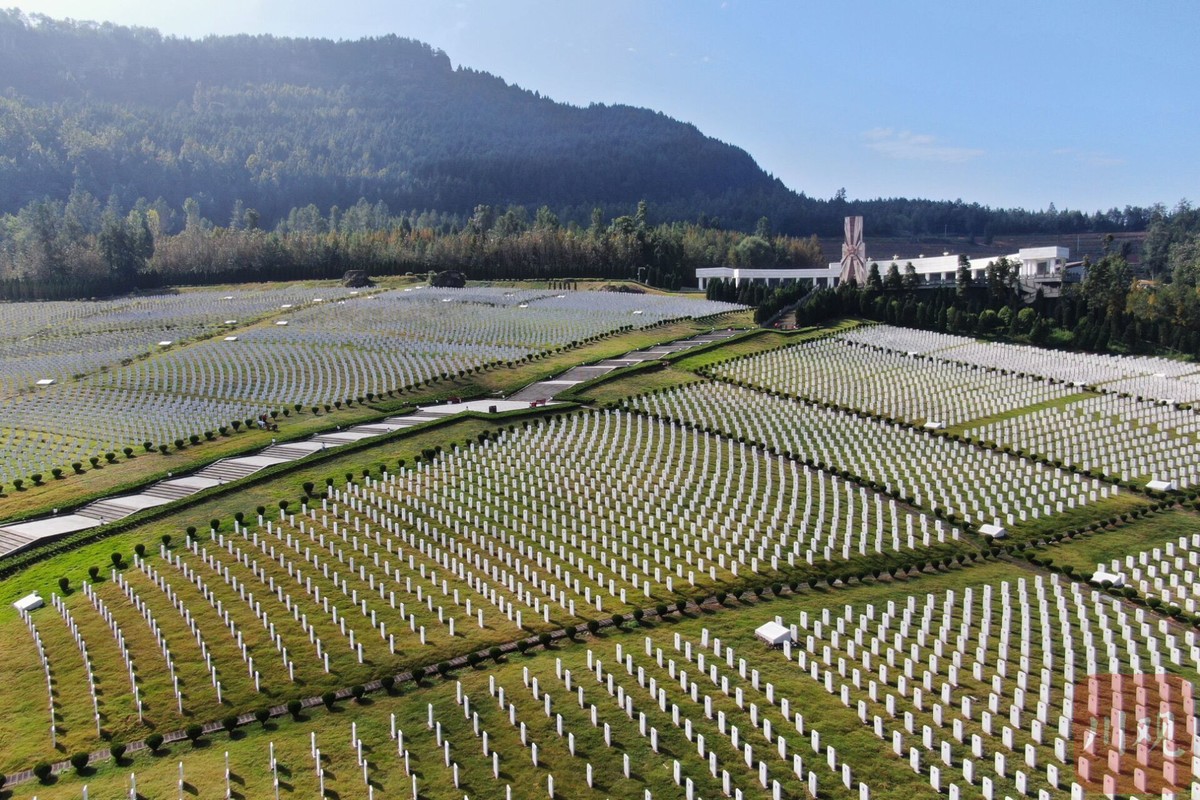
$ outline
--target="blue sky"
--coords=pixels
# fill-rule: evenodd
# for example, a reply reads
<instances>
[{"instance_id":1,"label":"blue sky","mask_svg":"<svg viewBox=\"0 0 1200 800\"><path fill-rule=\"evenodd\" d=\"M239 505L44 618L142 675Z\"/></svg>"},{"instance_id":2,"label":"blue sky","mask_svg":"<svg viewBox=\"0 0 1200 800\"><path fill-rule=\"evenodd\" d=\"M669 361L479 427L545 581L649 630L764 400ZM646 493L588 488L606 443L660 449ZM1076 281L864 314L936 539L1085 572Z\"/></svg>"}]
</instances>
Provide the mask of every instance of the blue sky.
<instances>
[{"instance_id":1,"label":"blue sky","mask_svg":"<svg viewBox=\"0 0 1200 800\"><path fill-rule=\"evenodd\" d=\"M1195 84L1200 71L1200 4L1194 0L990 2L809 2L805 0L608 0L604 2L502 0L446 2L395 0L216 0L151 3L141 0L17 0L16 6L27 12L158 28L165 33L191 37L239 32L350 39L391 33L425 41L446 51L454 64L491 72L510 82L570 104L619 103L649 107L694 124L707 134L741 147L788 186L816 197L830 197L842 186L851 198L906 196L975 201L994 206L1096 210L1117 206L1175 202L1200 195L1200 93Z\"/></svg>"}]
</instances>

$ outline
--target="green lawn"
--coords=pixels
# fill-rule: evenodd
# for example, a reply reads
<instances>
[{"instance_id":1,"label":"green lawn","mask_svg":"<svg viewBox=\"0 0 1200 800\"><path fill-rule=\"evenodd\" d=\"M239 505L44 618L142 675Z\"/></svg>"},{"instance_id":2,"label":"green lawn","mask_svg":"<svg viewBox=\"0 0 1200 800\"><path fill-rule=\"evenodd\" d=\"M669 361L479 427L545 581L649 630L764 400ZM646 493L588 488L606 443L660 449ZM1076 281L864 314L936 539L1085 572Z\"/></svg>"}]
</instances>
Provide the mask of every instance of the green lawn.
<instances>
[{"instance_id":1,"label":"green lawn","mask_svg":"<svg viewBox=\"0 0 1200 800\"><path fill-rule=\"evenodd\" d=\"M94 797L125 796L133 772L142 797L174 796L180 761L184 766L185 792L202 797L223 796L226 753L235 795L247 798L274 796L267 752L272 745L278 764L281 796L314 797L319 785L310 750L313 734L321 754L327 797L364 797L363 773L351 743L351 722L363 744L371 784L377 797L410 797L413 774L423 798L455 800L460 797L503 798L508 785L516 798L545 796L548 775L554 775L557 797L606 798L678 797L682 791L671 779L676 759L701 797L721 797L721 786L697 755L697 733L747 798L769 796L716 721L718 714L737 727L789 798L807 796L790 769L790 752L798 753L818 777L822 797L850 800L855 796L812 750L807 729L819 730L823 749L832 745L857 780L867 781L873 798L931 797L928 779L914 772L848 708L796 665L754 639L754 628L775 615L794 623L806 611L814 621L826 607L837 617L848 603L860 612L873 603L878 613L889 600L902 607L910 594L918 604L973 585L978 605L981 585L1034 579L1021 565L985 561L979 565L841 589L820 588L774 598L747 599L625 628L554 645L452 672L449 677L368 695L360 705L346 699L329 711L320 705L306 710L295 720L283 715L264 726L250 722L231 737L222 732L207 734L196 747L184 742L170 744L158 756L138 751L119 766L106 759L82 777L68 771L46 786L30 782L11 788L10 798L77 799L85 782ZM701 644L703 629L748 662L746 679ZM676 637L707 655L708 665L730 685L728 696L676 647ZM751 702L787 744L788 760L778 758L776 742L767 743L750 718ZM679 669L686 671L713 700L713 720L681 685ZM473 727L475 718L499 758L499 780L495 780ZM668 711L663 711L636 678L639 668L666 693ZM802 737L780 709L783 697L806 719L806 733ZM608 673L632 702L634 716L627 715L606 687ZM457 789L438 742L439 730L460 773ZM963 670L959 692L964 695L988 691ZM658 734L658 753L638 730L640 714ZM408 771L390 732L393 715L408 752ZM488 691L492 681L506 692L503 709ZM538 766L520 737L523 722L527 743L538 743ZM600 683L588 666L588 651L606 676ZM616 660L617 646L632 660L632 674ZM1043 771L1031 770L1034 788L1047 788ZM927 707L915 715L917 724L933 724ZM471 718L456 700L460 692L470 700ZM1050 742L1040 746L1039 763L1051 758ZM954 744L954 758L970 757L964 745ZM988 759L979 762L980 773L995 776ZM663 650L663 667L646 650L648 637L651 652ZM869 703L869 713L884 715L883 703ZM966 726L966 734L983 733L977 721ZM544 694L551 696L551 717L544 713ZM679 706L679 726L672 721L671 704ZM1011 793L1011 779L1002 779L997 787ZM733 694L740 688L747 701L739 706ZM955 768L946 768L944 781L955 780ZM924 764L939 763L932 753L924 753ZM1037 647L1021 653L1040 660ZM575 754L569 751L567 733L574 736ZM994 646L987 656L991 666L998 656ZM766 699L765 685L771 684L774 701ZM624 756L629 757L630 777L624 775ZM586 783L588 765L592 766L593 786ZM912 709L911 700L901 699L900 708ZM427 727L431 707L436 729ZM690 719L692 741L684 734ZM669 660L678 668L672 679Z\"/></svg>"},{"instance_id":2,"label":"green lawn","mask_svg":"<svg viewBox=\"0 0 1200 800\"><path fill-rule=\"evenodd\" d=\"M1100 563L1108 565L1110 561L1151 549L1200 532L1200 514L1193 510L1173 509L1165 512L1150 515L1124 523L1112 530L1100 530L1046 549L1041 555L1052 558L1056 566L1073 566L1077 571L1094 572Z\"/></svg>"}]
</instances>

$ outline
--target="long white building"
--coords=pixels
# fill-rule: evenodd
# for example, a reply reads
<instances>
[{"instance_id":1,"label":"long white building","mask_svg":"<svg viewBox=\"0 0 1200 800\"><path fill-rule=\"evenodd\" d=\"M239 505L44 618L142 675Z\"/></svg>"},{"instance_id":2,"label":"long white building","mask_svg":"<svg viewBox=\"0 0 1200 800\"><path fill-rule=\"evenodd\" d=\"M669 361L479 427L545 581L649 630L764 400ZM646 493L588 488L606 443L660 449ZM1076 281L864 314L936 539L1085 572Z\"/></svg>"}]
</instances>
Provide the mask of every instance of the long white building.
<instances>
[{"instance_id":1,"label":"long white building","mask_svg":"<svg viewBox=\"0 0 1200 800\"><path fill-rule=\"evenodd\" d=\"M698 287L703 291L712 280L730 280L739 286L746 281L764 283L772 287L801 282L817 287L837 287L842 271L842 263L834 262L825 267L795 268L735 268L729 267L697 269ZM1025 286L1044 284L1050 286L1074 279L1067 269L1070 253L1068 248L1056 246L1021 248L1017 253L1007 255L1008 261L1020 263L1019 280ZM912 264L920 281L927 286L955 285L959 255L946 253L938 256L907 259L867 259L867 264L878 264L881 276L885 276L894 262L903 276L908 264ZM971 259L972 277L974 281L984 281L987 267L1000 256Z\"/></svg>"}]
</instances>

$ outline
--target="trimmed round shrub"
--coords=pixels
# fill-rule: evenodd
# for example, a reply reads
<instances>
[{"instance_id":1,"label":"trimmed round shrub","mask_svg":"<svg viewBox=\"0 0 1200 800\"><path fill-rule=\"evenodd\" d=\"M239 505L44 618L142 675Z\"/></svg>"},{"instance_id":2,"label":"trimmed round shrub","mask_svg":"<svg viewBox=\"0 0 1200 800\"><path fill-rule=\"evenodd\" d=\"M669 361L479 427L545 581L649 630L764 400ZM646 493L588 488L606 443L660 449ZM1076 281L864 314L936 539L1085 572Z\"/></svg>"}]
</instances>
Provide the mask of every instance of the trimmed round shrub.
<instances>
[{"instance_id":1,"label":"trimmed round shrub","mask_svg":"<svg viewBox=\"0 0 1200 800\"><path fill-rule=\"evenodd\" d=\"M185 728L185 734L194 746L198 744L203 734L203 726L197 723L192 723Z\"/></svg>"},{"instance_id":2,"label":"trimmed round shrub","mask_svg":"<svg viewBox=\"0 0 1200 800\"><path fill-rule=\"evenodd\" d=\"M298 719L303 709L303 705L301 701L297 699L292 699L287 704L287 710L293 719Z\"/></svg>"},{"instance_id":3,"label":"trimmed round shrub","mask_svg":"<svg viewBox=\"0 0 1200 800\"><path fill-rule=\"evenodd\" d=\"M72 767L78 772L83 772L87 767L90 760L90 755L86 752L78 752L71 755L69 760Z\"/></svg>"},{"instance_id":4,"label":"trimmed round shrub","mask_svg":"<svg viewBox=\"0 0 1200 800\"><path fill-rule=\"evenodd\" d=\"M222 718L221 722L222 726L226 732L232 735L238 726L238 715L231 714Z\"/></svg>"},{"instance_id":5,"label":"trimmed round shrub","mask_svg":"<svg viewBox=\"0 0 1200 800\"><path fill-rule=\"evenodd\" d=\"M335 707L336 699L336 693L332 691L327 691L321 695L321 699L326 708L331 710Z\"/></svg>"},{"instance_id":6,"label":"trimmed round shrub","mask_svg":"<svg viewBox=\"0 0 1200 800\"><path fill-rule=\"evenodd\" d=\"M145 743L152 753L157 753L163 745L164 737L158 733L153 733L146 737Z\"/></svg>"},{"instance_id":7,"label":"trimmed round shrub","mask_svg":"<svg viewBox=\"0 0 1200 800\"><path fill-rule=\"evenodd\" d=\"M355 701L360 703L365 695L365 687L359 683L351 687L351 694Z\"/></svg>"},{"instance_id":8,"label":"trimmed round shrub","mask_svg":"<svg viewBox=\"0 0 1200 800\"><path fill-rule=\"evenodd\" d=\"M41 783L46 783L52 773L52 765L47 762L38 762L33 768L33 773Z\"/></svg>"},{"instance_id":9,"label":"trimmed round shrub","mask_svg":"<svg viewBox=\"0 0 1200 800\"><path fill-rule=\"evenodd\" d=\"M114 742L110 746L109 751L114 761L120 764L127 749L127 747L124 743Z\"/></svg>"}]
</instances>

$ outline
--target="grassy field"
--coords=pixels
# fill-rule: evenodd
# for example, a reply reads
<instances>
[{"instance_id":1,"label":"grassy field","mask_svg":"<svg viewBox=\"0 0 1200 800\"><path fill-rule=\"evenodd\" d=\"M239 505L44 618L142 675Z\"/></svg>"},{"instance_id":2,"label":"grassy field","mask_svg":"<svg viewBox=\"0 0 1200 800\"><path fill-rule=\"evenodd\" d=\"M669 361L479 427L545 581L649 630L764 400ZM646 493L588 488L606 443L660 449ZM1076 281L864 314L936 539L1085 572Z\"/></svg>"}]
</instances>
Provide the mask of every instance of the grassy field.
<instances>
[{"instance_id":1,"label":"grassy field","mask_svg":"<svg viewBox=\"0 0 1200 800\"><path fill-rule=\"evenodd\" d=\"M1043 555L1054 560L1056 566L1070 566L1081 572L1093 573L1099 564L1107 565L1110 561L1176 541L1183 536L1191 536L1200 531L1200 513L1180 508L1131 520L1113 529L1090 532L1080 538L1048 548Z\"/></svg>"},{"instance_id":2,"label":"grassy field","mask_svg":"<svg viewBox=\"0 0 1200 800\"><path fill-rule=\"evenodd\" d=\"M658 754L599 682L588 672L587 653L610 665L618 644L661 683L718 757L718 763L749 796L767 796L730 741L674 681L644 653L644 637L679 661L671 643L677 634L697 643L704 628L744 655L753 654L763 680L772 682L820 731L826 746L833 745L881 798L920 791L924 781L898 759L881 757L882 744L815 682L754 641L753 628L776 613L793 619L800 610L815 610L833 601L871 601L884 590L889 597L909 586L924 591L964 582L971 570L849 590L820 590L772 600L729 601L723 610L706 609L640 627L631 625L524 655L513 653L498 663L463 669L420 687L410 683L391 694L373 693L361 704L341 702L331 711L319 706L303 713L300 719L278 718L264 727L252 722L234 736L212 733L197 747L180 742L155 755L141 752L119 767L107 760L83 776L67 772L50 786L24 785L11 797L76 798L84 782L96 797L113 796L128 788L130 772L136 774L139 794L154 798L174 791L181 759L186 780L201 797L218 796L224 789L224 754L228 751L235 788L243 797L264 797L271 792L268 750L273 742L288 795L315 796L319 789L309 747L314 732L321 751L328 796L363 797L362 773L349 742L351 721L356 724L377 796L407 796L411 785L389 733L393 713L402 732L423 798L504 797L504 785L513 785L517 797L532 797L545 790L547 774L555 775L557 796L640 797L647 788L656 797L679 796L671 778L672 762L678 759L702 796L720 796L720 785L695 758L696 746L621 668L615 677L658 733ZM494 780L479 741L455 700L459 682L500 757L501 780ZM534 769L530 752L488 691L490 680L503 687L531 741L539 743L539 767ZM575 757L524 683L525 669L552 698L552 712L562 715L564 730L575 735ZM460 769L461 787L456 791L427 720L430 705ZM748 711L716 691L714 707L746 731L752 727ZM556 675L557 661L583 689L587 707L597 706L597 727ZM815 764L824 797L852 797L823 765ZM781 760L772 759L771 773L784 783L789 797L804 791ZM806 739L787 727L773 708L776 725L796 753L812 754ZM773 759L760 735L753 745L760 758ZM750 682L727 670L732 681L753 695ZM586 786L586 764L594 768L594 787ZM603 725L612 728L611 747L604 745ZM624 777L622 756L630 756L630 778Z\"/></svg>"},{"instance_id":3,"label":"grassy field","mask_svg":"<svg viewBox=\"0 0 1200 800\"><path fill-rule=\"evenodd\" d=\"M466 416L282 467L104 539L46 559L0 583L0 604L33 591L64 594L74 629L51 607L32 615L49 661L50 689L32 634L12 612L0 613L0 671L9 684L9 713L0 716L0 773L71 755L351 687L474 653L487 655L479 666L322 707L186 742L173 742L156 755L138 748L120 765L107 758L84 771L8 788L0 797L78 798L87 783L91 797L128 797L131 772L143 798L177 796L181 760L185 795L224 797L227 752L233 797L274 797L269 751L274 745L280 796L318 797L321 785L309 746L315 733L328 797L411 797L414 775L422 798L544 796L552 774L555 797L684 797L673 776L675 761L700 798L722 797L721 769L747 797L770 797L758 780L760 759L788 799L808 796L790 757L800 755L826 798L857 798L861 780L875 799L933 796L928 769L940 756L924 748L920 773L872 731L871 714L891 732L911 713L905 746L920 746L922 724L950 743L943 781L971 790L958 771L970 752L932 713L938 687L928 686L925 706L896 682L903 663L933 664L933 643L896 645L889 678L856 661L869 645L849 639L878 632L859 615L908 605L943 628L943 643L965 659L954 694L987 698L999 659L1052 657L1053 702L1062 701L1063 636L1044 615L1012 652L985 643L982 679L969 673L975 649L953 639L978 632L965 621L964 590L972 587L975 616L981 613L982 586L1052 585L1044 570L987 556L982 537L834 558L784 559L803 537L874 530L886 503L821 473L806 484L779 482L790 461L753 444L636 415L567 408L533 418ZM708 330L712 320L627 332L519 364L439 383L393 398L397 408L449 397L502 395L571 367ZM648 391L704 380L693 371L736 357L771 351L826 331L763 332L586 384L575 399L603 407ZM1194 532L1200 515L1176 508L1038 551L1078 570ZM839 640L826 624L810 657L833 676L820 679L754 639L754 628L777 615L787 624L848 610L851 624ZM1146 508L1147 497L1127 491L1113 498L1012 527L1009 545ZM498 658L487 651L568 626L606 623L620 613L623 625ZM128 666L109 625L81 590L91 566L99 569L91 588L123 632L145 716L139 721ZM864 499L853 522L816 521L807 506L822 496ZM746 675L707 649L708 669L676 646L676 636L699 652L715 636L748 662ZM148 455L98 470L132 483L138 468L194 454ZM727 592L744 596L656 620L656 609ZM983 757L978 770L1015 797L1015 784ZM1051 790L1043 766L1029 770L1029 791ZM895 714L867 692L868 680L894 696ZM493 776L476 724L499 755L499 777ZM330 414L362 413L367 420L390 412L379 404ZM715 777L698 751L700 734L719 765ZM712 703L710 715L680 672L687 672ZM392 714L403 731L407 762L390 733ZM639 714L658 734L658 753L639 729ZM1057 577L1061 598L1091 597ZM784 711L780 697L807 720L802 733ZM1054 757L1049 739L1035 747L1039 766ZM102 731L98 737L88 682L94 681ZM351 723L362 742L367 782L351 738ZM965 735L986 733L976 716L963 722ZM245 433L195 448L241 445ZM114 553L129 591L111 578ZM252 655L262 691L256 691L245 655ZM665 709L638 677L664 691ZM505 707L488 691L492 682L505 689ZM49 502L30 489L27 509ZM50 742L50 706L57 722L57 745ZM144 570L133 564L136 547L145 548ZM1024 730L1008 757L1032 741ZM629 670L617 662L617 646L632 660ZM842 764L850 767L851 788L842 785ZM922 513L900 500L900 515ZM463 712L460 690L477 718ZM87 661L72 632L87 642ZM553 697L549 716L540 693ZM600 611L586 597L604 597Z\"/></svg>"},{"instance_id":4,"label":"grassy field","mask_svg":"<svg viewBox=\"0 0 1200 800\"><path fill-rule=\"evenodd\" d=\"M467 419L316 465L303 465L284 477L217 498L34 566L1 585L4 602L36 589L48 597L62 577L74 588L87 579L89 567L99 567L95 590L128 633L131 650L144 656L136 668L147 710L147 723L139 722L125 697L126 669L104 623L77 589L65 597L85 639L91 645L96 683L101 688L102 740L140 738L155 729L175 729L197 720L207 722L228 713L247 713L260 705L274 705L492 647L517 638L590 619L607 619L613 613L629 614L638 607L677 601L678 597L825 575L825 560L818 549L815 564L801 561L778 572L765 567L758 575L693 563L691 552L673 571L677 587L658 576L662 547L668 576L672 576L671 550L679 558L680 530L669 530L661 544L656 534L653 587L649 559L629 558L628 544L637 549L642 522L614 516L599 558L595 546L517 545L515 535L527 533L517 520L539 519L544 532L549 518L584 518L589 526L600 527L600 517L584 516L584 506L546 505L546 480L540 465L520 455L514 462L503 450L500 457L530 496L513 506L498 494L473 492L474 498L454 489L456 480L404 469L396 506L380 499L385 491L359 477L364 468L378 479L381 464L393 472L403 459L409 466L432 447L443 447L451 465L464 456L450 456L455 444L462 445L501 426L489 419ZM610 580L603 610L589 607L576 582L571 601L579 604L575 616L552 602L543 582L540 590L548 619L542 620L526 598L524 633L483 593L453 576L451 557L479 566L462 543L514 571L507 581L500 574L483 575L507 584L504 594L527 591L512 583L517 575L535 587L539 581L529 564L551 577L548 556L590 580L594 569L602 572L593 589L603 585L603 572L620 573L621 592L632 591L628 603L615 594ZM58 719L57 751L60 756L101 744L91 723L91 701L83 661L73 653L66 625L50 611L37 613L38 629L51 655L53 701ZM626 475L631 466L639 473L659 473L677 492L694 480L693 501L709 506L717 478L727 470L761 472L766 455L752 449L737 457L718 446L719 440L693 433L697 442L705 442L701 461L668 459L646 439L640 459L607 465L589 461L589 476ZM4 750L1 770L50 756L47 713L20 713L0 720L0 740L15 743ZM357 489L374 498L375 512L359 500L341 500L345 526L339 540L337 498L327 506L313 499L313 518L307 531L291 516L285 523L277 519L279 500L288 498L294 513L306 482L325 487L327 477L340 488L349 474ZM0 620L0 633L21 644L7 654L6 674L30 697L45 696L45 676L22 623L13 616ZM847 561L834 556L838 575L907 564L910 560L946 557L963 548L950 543L896 552L857 554ZM464 538L444 551L447 544L436 529L459 531L459 524L479 526L478 511L495 520L497 537L481 543ZM174 661L187 665L178 671L185 699L176 699L156 639L148 639L152 619L175 652ZM122 554L124 576L148 610L151 620L143 620L110 578L111 553ZM333 598L345 616L363 598L363 613L350 612L351 629L357 631L363 660L356 658L353 635L339 629L338 620L320 607L317 597ZM196 573L214 593L210 602L183 570L157 557L161 535L171 536L169 552ZM366 528L382 526L381 511L420 535L371 540ZM146 548L148 568L170 583L177 601L151 578L128 565L136 545ZM301 611L331 657L327 674L299 622ZM291 653L296 672L292 680L265 630L266 619ZM763 508L805 505L803 496L764 494L754 500ZM263 676L260 694L254 691L238 642L254 657ZM224 683L220 704L201 655L201 640ZM478 628L470 611L462 609L457 587L474 599L487 621ZM373 595L387 578L402 606L398 609ZM254 539L231 532L234 515L243 512ZM454 636L449 636L432 598L459 622ZM199 530L196 552L187 551L183 529L190 525ZM661 495L627 493L631 509ZM180 608L188 608L203 640L191 635ZM234 578L256 597L246 600L222 577ZM435 574L448 576L456 588L453 602ZM741 528L732 511L724 512L720 503L712 513ZM643 574L646 590L642 597L637 579L626 581L626 569ZM371 568L371 579L355 573L354 557ZM215 518L224 547L205 533ZM399 638L394 655L384 637L385 628ZM423 646L416 646L415 627L429 632ZM303 584L293 578L293 563L307 574ZM754 553L737 555L746 570ZM256 520L259 505L266 509L265 520ZM229 624L217 614L220 599ZM370 622L367 623L365 599L370 598ZM565 598L570 573L560 589ZM309 551L322 554L322 567Z\"/></svg>"},{"instance_id":5,"label":"grassy field","mask_svg":"<svg viewBox=\"0 0 1200 800\"><path fill-rule=\"evenodd\" d=\"M714 717L742 728L742 737L790 799L808 795L791 770L790 753L799 754L818 779L821 798L857 798L825 764L826 747L834 747L838 765L849 764L854 781L865 780L874 798L932 797L927 775L916 773L847 708L794 662L754 640L754 627L776 616L793 623L804 613L815 619L826 609L839 616L844 607L881 609L889 601L903 607L910 594L918 603L965 589L1033 581L1034 574L1011 564L989 563L841 589L819 588L781 596L733 601L591 635L464 668L422 684L408 683L327 709L319 705L299 714L242 726L233 736L214 731L194 745L178 741L154 755L138 750L118 766L106 758L80 775L68 770L47 784L25 783L10 791L10 798L77 798L86 782L93 797L125 796L133 773L141 797L175 796L182 761L186 794L202 797L224 796L226 754L235 798L272 797L271 747L276 757L281 796L316 797L321 787L310 748L315 734L327 797L364 797L366 786L350 731L361 740L370 785L378 797L409 797L414 775L422 798L445 800L461 797L502 798L508 785L519 798L546 796L547 778L553 776L556 797L634 798L683 796L672 777L675 760L700 797L721 797L721 783L697 754L699 737L747 798L770 796ZM750 663L745 677L701 643L717 641ZM766 718L785 742L786 760L755 729ZM635 675L639 669L666 693L667 711L663 711ZM806 733L801 736L782 711L782 698L805 718ZM955 767L943 767L944 782L951 782L968 749L952 741ZM729 682L727 696L694 658L705 651L714 674ZM987 694L973 678L963 674L957 695ZM1011 779L1000 778L982 758L978 770L1012 793ZM493 778L491 759L483 755L482 732L488 733L488 749L498 754L499 778ZM929 710L919 711L901 697L901 707L916 712L917 724L933 724ZM693 701L679 669L695 676L700 694ZM392 718L402 734L407 763L391 733ZM1030 785L1060 797L1037 772ZM1036 746L1040 760L1054 763L1049 743ZM822 753L814 753L808 731L820 732ZM617 649L632 660L632 674L617 662ZM977 720L964 726L965 736L984 733ZM711 697L713 718L706 717L702 694ZM676 646L676 637L694 649L692 658ZM609 673L620 692L613 697L606 688ZM869 703L869 713L884 715L882 703ZM630 698L632 717L620 705L622 695ZM651 748L649 729L657 731L657 753ZM646 650L663 652L662 667ZM504 689L504 707L490 688ZM532 743L538 745L538 764L533 766ZM646 736L639 733L639 719L644 713ZM550 696L551 716L545 715L545 696ZM1004 751L988 737L988 750ZM738 690L746 695L746 703L735 702ZM929 764L941 764L932 753L926 753ZM1022 654L1040 658L1038 647ZM471 703L466 715L459 694ZM672 704L678 705L678 725L673 719ZM960 608L949 623L961 623ZM605 680L594 677L597 662ZM992 647L989 663L1000 656ZM773 701L763 692L769 683Z\"/></svg>"}]
</instances>

